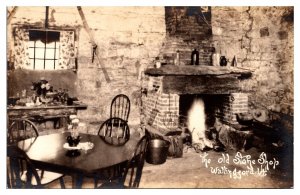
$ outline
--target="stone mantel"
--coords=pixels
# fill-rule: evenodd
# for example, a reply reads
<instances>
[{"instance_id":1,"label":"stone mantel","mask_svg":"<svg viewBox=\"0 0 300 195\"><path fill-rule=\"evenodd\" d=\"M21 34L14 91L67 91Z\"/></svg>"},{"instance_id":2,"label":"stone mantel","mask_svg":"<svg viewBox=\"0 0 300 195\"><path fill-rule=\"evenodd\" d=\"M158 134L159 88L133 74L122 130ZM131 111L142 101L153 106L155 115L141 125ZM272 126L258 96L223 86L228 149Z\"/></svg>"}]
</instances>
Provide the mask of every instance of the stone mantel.
<instances>
[{"instance_id":1,"label":"stone mantel","mask_svg":"<svg viewBox=\"0 0 300 195\"><path fill-rule=\"evenodd\" d=\"M151 68L146 70L145 74L151 77L162 77L162 81L161 88L163 93L180 94L225 94L245 92L250 92L249 89L243 89L240 81L251 77L253 71L239 67L230 67L202 66L182 66L166 65L159 68Z\"/></svg>"},{"instance_id":2,"label":"stone mantel","mask_svg":"<svg viewBox=\"0 0 300 195\"><path fill-rule=\"evenodd\" d=\"M225 66L204 66L196 65L198 66L192 65L179 66L171 65L165 65L159 68L150 68L145 71L145 74L151 76L213 76L220 77L218 76L239 77L249 77L253 74L251 70L239 67Z\"/></svg>"}]
</instances>

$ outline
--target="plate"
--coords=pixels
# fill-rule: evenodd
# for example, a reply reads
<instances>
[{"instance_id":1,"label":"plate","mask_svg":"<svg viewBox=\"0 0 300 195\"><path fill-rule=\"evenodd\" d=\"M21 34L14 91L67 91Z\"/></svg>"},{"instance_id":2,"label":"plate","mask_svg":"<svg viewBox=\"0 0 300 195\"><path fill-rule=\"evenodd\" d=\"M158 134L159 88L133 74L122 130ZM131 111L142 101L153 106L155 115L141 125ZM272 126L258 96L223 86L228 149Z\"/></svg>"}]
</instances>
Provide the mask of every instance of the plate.
<instances>
[{"instance_id":1,"label":"plate","mask_svg":"<svg viewBox=\"0 0 300 195\"><path fill-rule=\"evenodd\" d=\"M72 147L71 145L70 147L68 143L65 143L63 146L63 148L64 148L68 150L89 150L93 148L94 146L94 144L90 142L81 142L76 146Z\"/></svg>"},{"instance_id":2,"label":"plate","mask_svg":"<svg viewBox=\"0 0 300 195\"><path fill-rule=\"evenodd\" d=\"M76 146L70 146L68 145L70 144L66 143L63 145L63 149L64 148L68 150L80 150L81 148L79 145L79 144Z\"/></svg>"},{"instance_id":3,"label":"plate","mask_svg":"<svg viewBox=\"0 0 300 195\"><path fill-rule=\"evenodd\" d=\"M52 97L58 94L59 93L53 92L47 92L46 95L46 97Z\"/></svg>"}]
</instances>

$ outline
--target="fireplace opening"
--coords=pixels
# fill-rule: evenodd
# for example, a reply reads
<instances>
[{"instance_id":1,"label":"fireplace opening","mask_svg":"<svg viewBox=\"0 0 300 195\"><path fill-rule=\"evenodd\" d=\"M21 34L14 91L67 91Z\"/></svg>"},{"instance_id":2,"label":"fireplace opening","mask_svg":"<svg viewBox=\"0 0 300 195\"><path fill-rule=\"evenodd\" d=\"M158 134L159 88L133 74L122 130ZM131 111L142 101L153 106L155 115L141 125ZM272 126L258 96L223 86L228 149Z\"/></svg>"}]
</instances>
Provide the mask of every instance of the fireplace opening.
<instances>
[{"instance_id":1,"label":"fireplace opening","mask_svg":"<svg viewBox=\"0 0 300 195\"><path fill-rule=\"evenodd\" d=\"M216 148L214 147L220 148L221 146L218 142L218 135L216 131L214 131L214 126L217 118L220 119L223 115L221 114L225 111L226 103L226 99L227 99L226 95L197 94L189 95L181 95L179 101L179 116L180 124L183 124L184 128L188 130L191 136L191 142L194 147L199 147L200 150L202 150L206 147L211 148ZM211 136L214 134L213 138Z\"/></svg>"},{"instance_id":2,"label":"fireplace opening","mask_svg":"<svg viewBox=\"0 0 300 195\"><path fill-rule=\"evenodd\" d=\"M216 118L223 120L226 110L226 95L220 94L189 94L187 95L180 95L179 106L179 118L180 124L184 127L188 127L188 124L189 112L193 112L190 110L193 109L193 105L198 101L203 101L205 120L204 120L206 128L208 129L214 126ZM193 111L197 113L197 110ZM200 119L201 115L200 117L199 115L199 121Z\"/></svg>"},{"instance_id":3,"label":"fireplace opening","mask_svg":"<svg viewBox=\"0 0 300 195\"><path fill-rule=\"evenodd\" d=\"M247 94L239 93L233 93L231 94L188 94L180 95L179 100L179 120L182 128L189 131L191 138L191 143L195 146L202 150L206 147L215 149L217 146L218 150L224 144L220 144L221 142L226 144L226 140L229 139L230 135L237 132L229 127L233 126L238 123L236 119L236 113L248 112L248 98ZM219 138L220 133L217 128L221 126L220 125L224 124L228 127L228 131L222 133L222 137L220 142Z\"/></svg>"}]
</instances>

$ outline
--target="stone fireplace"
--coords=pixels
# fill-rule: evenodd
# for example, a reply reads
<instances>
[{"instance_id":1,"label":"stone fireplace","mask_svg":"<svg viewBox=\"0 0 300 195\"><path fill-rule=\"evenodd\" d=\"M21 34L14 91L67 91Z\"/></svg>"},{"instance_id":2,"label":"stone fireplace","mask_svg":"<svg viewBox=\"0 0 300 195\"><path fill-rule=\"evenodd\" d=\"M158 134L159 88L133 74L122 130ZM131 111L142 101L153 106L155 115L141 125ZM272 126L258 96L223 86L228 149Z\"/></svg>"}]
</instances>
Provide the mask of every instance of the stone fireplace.
<instances>
[{"instance_id":1,"label":"stone fireplace","mask_svg":"<svg viewBox=\"0 0 300 195\"><path fill-rule=\"evenodd\" d=\"M167 65L157 69L154 68L146 70L145 75L146 75L143 92L143 110L146 125L158 133L165 134L170 131L173 131L179 128L188 128L188 113L196 99L200 99L204 102L205 124L208 129L213 126L216 118L226 124L237 124L236 114L248 112L248 95L249 91L241 89L240 80L245 79L251 76L251 71L236 67L193 66L179 66Z\"/></svg>"}]
</instances>

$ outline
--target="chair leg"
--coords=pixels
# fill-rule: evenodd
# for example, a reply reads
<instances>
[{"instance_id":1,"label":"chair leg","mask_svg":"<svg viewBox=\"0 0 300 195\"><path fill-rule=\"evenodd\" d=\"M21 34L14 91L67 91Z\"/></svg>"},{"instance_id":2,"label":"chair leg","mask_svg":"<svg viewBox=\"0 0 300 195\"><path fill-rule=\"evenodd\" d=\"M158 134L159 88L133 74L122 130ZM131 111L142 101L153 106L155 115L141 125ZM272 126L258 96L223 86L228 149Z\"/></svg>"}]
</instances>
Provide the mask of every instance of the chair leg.
<instances>
[{"instance_id":1,"label":"chair leg","mask_svg":"<svg viewBox=\"0 0 300 195\"><path fill-rule=\"evenodd\" d=\"M7 188L11 189L12 187L10 178L8 169L7 172Z\"/></svg>"},{"instance_id":2,"label":"chair leg","mask_svg":"<svg viewBox=\"0 0 300 195\"><path fill-rule=\"evenodd\" d=\"M60 184L62 189L65 189L65 185L63 177L62 176L59 180Z\"/></svg>"},{"instance_id":3,"label":"chair leg","mask_svg":"<svg viewBox=\"0 0 300 195\"><path fill-rule=\"evenodd\" d=\"M10 159L10 166L11 184L12 188L22 188L22 182L20 176L21 172L18 162L19 164L19 161L15 159Z\"/></svg>"},{"instance_id":4,"label":"chair leg","mask_svg":"<svg viewBox=\"0 0 300 195\"><path fill-rule=\"evenodd\" d=\"M98 180L95 176L94 181L94 188L97 188L98 182Z\"/></svg>"},{"instance_id":5,"label":"chair leg","mask_svg":"<svg viewBox=\"0 0 300 195\"><path fill-rule=\"evenodd\" d=\"M42 179L44 176L44 170L41 170L41 173L40 178Z\"/></svg>"}]
</instances>

